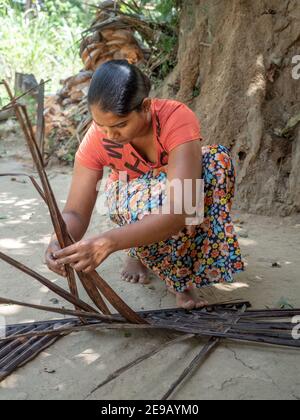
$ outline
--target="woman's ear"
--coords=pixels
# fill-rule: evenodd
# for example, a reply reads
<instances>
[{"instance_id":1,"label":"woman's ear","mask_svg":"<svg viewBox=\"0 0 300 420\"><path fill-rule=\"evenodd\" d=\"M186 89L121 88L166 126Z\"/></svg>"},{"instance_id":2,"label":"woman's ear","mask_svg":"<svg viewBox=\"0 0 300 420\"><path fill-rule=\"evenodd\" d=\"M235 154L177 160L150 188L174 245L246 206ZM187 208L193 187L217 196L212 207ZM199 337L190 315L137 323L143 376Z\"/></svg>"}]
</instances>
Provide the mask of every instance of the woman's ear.
<instances>
[{"instance_id":1,"label":"woman's ear","mask_svg":"<svg viewBox=\"0 0 300 420\"><path fill-rule=\"evenodd\" d=\"M146 98L143 100L142 107L143 111L147 113L148 112L150 111L151 107L151 98Z\"/></svg>"}]
</instances>

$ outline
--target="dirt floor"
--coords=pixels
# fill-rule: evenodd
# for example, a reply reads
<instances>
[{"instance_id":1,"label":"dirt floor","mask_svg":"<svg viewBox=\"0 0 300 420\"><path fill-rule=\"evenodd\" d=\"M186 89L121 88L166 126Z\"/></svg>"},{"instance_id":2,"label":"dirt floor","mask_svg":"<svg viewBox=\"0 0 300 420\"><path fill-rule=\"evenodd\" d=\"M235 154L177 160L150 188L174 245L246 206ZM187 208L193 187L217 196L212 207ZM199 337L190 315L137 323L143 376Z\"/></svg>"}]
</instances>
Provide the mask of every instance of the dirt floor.
<instances>
[{"instance_id":1,"label":"dirt floor","mask_svg":"<svg viewBox=\"0 0 300 420\"><path fill-rule=\"evenodd\" d=\"M155 332L113 332L97 333L85 332L64 338L0 384L0 399L102 399L160 399L169 386L198 352L204 341L196 339L172 347L158 354L91 395L90 391L115 370L171 337ZM284 303L300 308L300 251L300 215L287 218L271 218L235 212L234 218L247 268L246 272L238 275L234 285L207 289L202 293L211 301L238 298L250 300L254 308L274 307ZM294 350L231 342L224 342L210 357L203 367L174 395L174 399L281 399L300 400L300 376L299 353ZM52 230L47 210L27 179L0 178L0 250L33 268L61 286L65 285L64 279L59 279L43 264L43 255ZM166 292L164 285L156 277L148 286L134 285L121 282L119 274L125 254L116 252L100 267L99 272L135 310L174 307L174 297ZM1 296L44 305L63 306L63 302L38 283L0 261L1 278L0 283ZM15 138L5 141L0 140L0 173L11 172L32 172L32 167L25 148ZM0 306L0 315L5 317L7 323L54 319L53 315L38 311L11 306ZM72 168L52 167L47 171L60 206L64 205L71 178ZM95 211L89 234L104 231L112 227L106 218ZM276 262L280 263L278 267L271 266Z\"/></svg>"}]
</instances>

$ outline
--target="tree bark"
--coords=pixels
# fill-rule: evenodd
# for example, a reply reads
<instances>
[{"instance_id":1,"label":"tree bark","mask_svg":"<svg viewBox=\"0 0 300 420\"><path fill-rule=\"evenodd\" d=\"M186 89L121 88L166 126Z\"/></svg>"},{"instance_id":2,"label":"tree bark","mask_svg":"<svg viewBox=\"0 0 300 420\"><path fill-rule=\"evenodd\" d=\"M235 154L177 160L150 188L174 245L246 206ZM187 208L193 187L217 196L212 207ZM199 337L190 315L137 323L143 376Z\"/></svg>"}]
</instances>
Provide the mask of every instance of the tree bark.
<instances>
[{"instance_id":1,"label":"tree bark","mask_svg":"<svg viewBox=\"0 0 300 420\"><path fill-rule=\"evenodd\" d=\"M196 112L200 119L206 144L223 144L231 150L237 171L237 185L236 206L240 209L257 213L288 215L295 212L300 212L299 170L300 166L300 124L290 124L300 117L300 80L293 79L293 57L300 54L300 3L296 0L233 0L229 1L211 0L185 0L183 6L180 27L180 37L178 59L178 65L157 93L160 97L168 97L185 102Z\"/></svg>"}]
</instances>

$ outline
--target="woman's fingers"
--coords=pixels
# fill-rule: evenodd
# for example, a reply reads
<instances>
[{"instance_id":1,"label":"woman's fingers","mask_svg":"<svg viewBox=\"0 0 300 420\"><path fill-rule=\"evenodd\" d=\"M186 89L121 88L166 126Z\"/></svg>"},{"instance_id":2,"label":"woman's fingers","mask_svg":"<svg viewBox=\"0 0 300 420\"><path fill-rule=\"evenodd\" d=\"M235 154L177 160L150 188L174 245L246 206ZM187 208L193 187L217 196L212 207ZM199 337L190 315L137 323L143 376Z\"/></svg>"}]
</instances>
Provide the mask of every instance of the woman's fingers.
<instances>
[{"instance_id":1,"label":"woman's fingers","mask_svg":"<svg viewBox=\"0 0 300 420\"><path fill-rule=\"evenodd\" d=\"M80 260L80 256L79 254L75 254L67 257L61 258L56 259L56 262L60 265L72 264L76 263Z\"/></svg>"},{"instance_id":2,"label":"woman's fingers","mask_svg":"<svg viewBox=\"0 0 300 420\"><path fill-rule=\"evenodd\" d=\"M74 244L62 249L56 250L56 252L54 252L54 258L58 259L57 260L65 258L72 255L77 254L77 253L79 249L79 245L78 244Z\"/></svg>"},{"instance_id":3,"label":"woman's fingers","mask_svg":"<svg viewBox=\"0 0 300 420\"><path fill-rule=\"evenodd\" d=\"M76 264L72 265L74 269L78 272L83 271L81 272L85 272L85 271L89 266L90 268L90 262L88 261L82 261L78 262Z\"/></svg>"},{"instance_id":4,"label":"woman's fingers","mask_svg":"<svg viewBox=\"0 0 300 420\"><path fill-rule=\"evenodd\" d=\"M84 273L90 273L95 270L94 269L92 266L88 266L86 269L82 270Z\"/></svg>"},{"instance_id":5,"label":"woman's fingers","mask_svg":"<svg viewBox=\"0 0 300 420\"><path fill-rule=\"evenodd\" d=\"M57 240L52 240L54 241L51 241L46 251L45 256L45 261L49 269L56 274L60 275L61 276L66 277L66 271L64 266L63 265L59 265L53 255L56 252L60 251L61 249Z\"/></svg>"},{"instance_id":6,"label":"woman's fingers","mask_svg":"<svg viewBox=\"0 0 300 420\"><path fill-rule=\"evenodd\" d=\"M66 271L64 266L59 265L51 255L47 254L46 255L45 261L49 269L55 273L61 276L66 276Z\"/></svg>"},{"instance_id":7,"label":"woman's fingers","mask_svg":"<svg viewBox=\"0 0 300 420\"><path fill-rule=\"evenodd\" d=\"M58 266L53 266L55 267L51 270L53 271L57 274L59 274L61 276L66 277L67 275L65 268L66 267L61 267L57 265Z\"/></svg>"}]
</instances>

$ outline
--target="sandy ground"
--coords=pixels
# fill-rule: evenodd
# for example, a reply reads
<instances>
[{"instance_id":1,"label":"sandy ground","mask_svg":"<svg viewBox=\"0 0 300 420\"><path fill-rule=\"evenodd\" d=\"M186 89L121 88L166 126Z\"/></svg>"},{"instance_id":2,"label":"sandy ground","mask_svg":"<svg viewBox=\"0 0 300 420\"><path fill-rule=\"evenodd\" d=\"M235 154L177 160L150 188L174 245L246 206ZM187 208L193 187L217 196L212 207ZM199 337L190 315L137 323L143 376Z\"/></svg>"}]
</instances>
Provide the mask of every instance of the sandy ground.
<instances>
[{"instance_id":1,"label":"sandy ground","mask_svg":"<svg viewBox=\"0 0 300 420\"><path fill-rule=\"evenodd\" d=\"M171 336L155 332L115 332L95 333L87 332L69 336L61 340L0 384L0 399L115 399L160 399L169 386L198 352L206 341L196 339L165 350L89 396L90 391L113 371L165 341ZM247 267L246 273L238 274L235 285L207 289L202 293L211 301L238 298L250 300L254 308L274 307L282 301L300 308L300 262L300 215L283 219L235 213L234 217ZM174 395L173 399L291 399L300 399L300 374L299 353L294 350L227 342L221 345L195 375ZM43 255L52 229L47 210L29 182L22 178L14 181L9 178L0 178L0 250L33 268L61 286L65 285L64 279L56 278L43 263ZM116 252L98 269L101 274L123 298L135 310L174 307L174 297L166 292L164 284L155 278L148 286L132 285L121 282L119 274L125 254ZM0 261L0 295L37 304L59 306L65 305L62 299L53 302L54 295L35 281ZM19 143L0 141L0 172L33 172L30 160L25 159L27 152ZM51 314L13 306L0 306L0 315L5 317L7 323L54 319ZM60 207L64 205L72 173L70 168L51 168L48 173ZM106 217L95 212L89 234L104 231L111 227ZM272 267L273 262L279 262L281 267Z\"/></svg>"}]
</instances>

